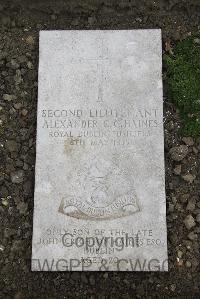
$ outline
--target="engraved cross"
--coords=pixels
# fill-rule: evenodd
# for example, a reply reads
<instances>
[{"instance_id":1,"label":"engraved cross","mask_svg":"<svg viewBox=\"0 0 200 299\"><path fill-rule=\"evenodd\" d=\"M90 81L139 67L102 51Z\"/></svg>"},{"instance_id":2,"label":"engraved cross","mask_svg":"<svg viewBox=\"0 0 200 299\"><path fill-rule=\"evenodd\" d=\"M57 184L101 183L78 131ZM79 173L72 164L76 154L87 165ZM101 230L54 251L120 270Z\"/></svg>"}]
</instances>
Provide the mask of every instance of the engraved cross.
<instances>
[{"instance_id":1,"label":"engraved cross","mask_svg":"<svg viewBox=\"0 0 200 299\"><path fill-rule=\"evenodd\" d=\"M110 60L108 56L104 55L106 54L105 51L107 52L109 50L104 46L104 42L103 38L100 38L100 49L101 51L99 57L93 58L80 58L77 60L81 61L85 61L83 60L89 61L93 61L97 62L97 66L99 77L98 89L98 93L97 102L102 103L103 101L103 92L104 76L105 76L104 71L104 64L103 66L104 61L108 61Z\"/></svg>"}]
</instances>

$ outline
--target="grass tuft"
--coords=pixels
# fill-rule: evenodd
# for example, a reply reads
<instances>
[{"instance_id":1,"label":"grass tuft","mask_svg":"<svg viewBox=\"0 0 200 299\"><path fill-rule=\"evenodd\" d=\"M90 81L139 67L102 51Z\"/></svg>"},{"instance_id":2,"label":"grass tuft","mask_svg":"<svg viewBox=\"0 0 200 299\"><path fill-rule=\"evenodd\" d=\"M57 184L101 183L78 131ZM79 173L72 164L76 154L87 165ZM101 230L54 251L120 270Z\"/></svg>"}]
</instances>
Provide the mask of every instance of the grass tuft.
<instances>
[{"instance_id":1,"label":"grass tuft","mask_svg":"<svg viewBox=\"0 0 200 299\"><path fill-rule=\"evenodd\" d=\"M194 36L186 39L180 42L175 46L173 50L173 54L167 55L164 56L164 61L167 67L167 81L170 95L172 100L180 111L181 117L182 115L184 125L182 134L190 136L200 136L200 36Z\"/></svg>"}]
</instances>

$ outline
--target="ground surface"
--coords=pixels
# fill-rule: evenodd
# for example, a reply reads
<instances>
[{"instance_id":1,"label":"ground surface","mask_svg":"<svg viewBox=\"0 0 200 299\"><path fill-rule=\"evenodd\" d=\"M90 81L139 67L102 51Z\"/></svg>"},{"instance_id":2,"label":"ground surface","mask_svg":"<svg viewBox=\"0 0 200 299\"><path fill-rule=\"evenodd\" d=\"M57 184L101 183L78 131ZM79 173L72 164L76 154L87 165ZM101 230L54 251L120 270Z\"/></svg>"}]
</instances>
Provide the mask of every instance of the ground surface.
<instances>
[{"instance_id":1,"label":"ground surface","mask_svg":"<svg viewBox=\"0 0 200 299\"><path fill-rule=\"evenodd\" d=\"M0 180L0 298L71 298L75 297L84 298L200 298L199 248L200 222L200 203L199 199L200 189L199 167L200 145L200 138L184 138L180 134L181 121L176 107L172 104L165 86L164 91L165 127L166 183L169 262L169 273L31 273L30 268L32 228L36 120L37 89L38 45L38 30L43 29L120 29L143 28L162 28L163 40L163 49L169 52L174 43L198 31L200 8L200 0L183 1L179 0L159 1L113 1L75 1L33 1L16 1L0 1Z\"/></svg>"}]
</instances>

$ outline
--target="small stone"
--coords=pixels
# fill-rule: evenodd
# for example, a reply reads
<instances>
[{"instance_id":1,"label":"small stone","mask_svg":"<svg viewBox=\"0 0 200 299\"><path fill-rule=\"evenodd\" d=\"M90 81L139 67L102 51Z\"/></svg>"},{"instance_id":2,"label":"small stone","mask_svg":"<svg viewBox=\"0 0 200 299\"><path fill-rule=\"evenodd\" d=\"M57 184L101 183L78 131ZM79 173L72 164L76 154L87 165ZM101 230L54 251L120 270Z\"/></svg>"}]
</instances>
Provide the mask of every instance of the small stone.
<instances>
[{"instance_id":1,"label":"small stone","mask_svg":"<svg viewBox=\"0 0 200 299\"><path fill-rule=\"evenodd\" d=\"M178 165L174 168L174 172L176 175L180 175L181 173L181 165L182 164Z\"/></svg>"},{"instance_id":2,"label":"small stone","mask_svg":"<svg viewBox=\"0 0 200 299\"><path fill-rule=\"evenodd\" d=\"M183 254L184 253L180 250L178 250L178 254L177 252L178 258L182 258Z\"/></svg>"},{"instance_id":3,"label":"small stone","mask_svg":"<svg viewBox=\"0 0 200 299\"><path fill-rule=\"evenodd\" d=\"M134 20L137 20L135 21L141 23L142 21L142 19L138 17Z\"/></svg>"},{"instance_id":4,"label":"small stone","mask_svg":"<svg viewBox=\"0 0 200 299\"><path fill-rule=\"evenodd\" d=\"M195 38L194 41L194 43L199 44L200 44L200 39L199 38Z\"/></svg>"},{"instance_id":5,"label":"small stone","mask_svg":"<svg viewBox=\"0 0 200 299\"><path fill-rule=\"evenodd\" d=\"M190 199L187 205L186 210L193 211L195 210L196 200L192 198L193 199Z\"/></svg>"},{"instance_id":6,"label":"small stone","mask_svg":"<svg viewBox=\"0 0 200 299\"><path fill-rule=\"evenodd\" d=\"M22 80L21 71L20 70L16 70L16 73L14 77L15 84L18 85L24 80Z\"/></svg>"},{"instance_id":7,"label":"small stone","mask_svg":"<svg viewBox=\"0 0 200 299\"><path fill-rule=\"evenodd\" d=\"M173 293L176 289L176 286L177 285L174 284L170 285L170 288Z\"/></svg>"},{"instance_id":8,"label":"small stone","mask_svg":"<svg viewBox=\"0 0 200 299\"><path fill-rule=\"evenodd\" d=\"M17 206L17 208L19 212L19 213L23 215L26 214L26 213L28 209L28 204L24 202L20 202Z\"/></svg>"},{"instance_id":9,"label":"small stone","mask_svg":"<svg viewBox=\"0 0 200 299\"><path fill-rule=\"evenodd\" d=\"M184 159L188 153L188 147L185 145L179 145L181 146L177 146L170 149L169 153L171 154L171 158L175 161L180 161Z\"/></svg>"},{"instance_id":10,"label":"small stone","mask_svg":"<svg viewBox=\"0 0 200 299\"><path fill-rule=\"evenodd\" d=\"M2 205L6 207L10 204L9 203L7 199L8 198L2 198Z\"/></svg>"},{"instance_id":11,"label":"small stone","mask_svg":"<svg viewBox=\"0 0 200 299\"><path fill-rule=\"evenodd\" d=\"M198 149L195 147L193 147L193 152L196 154L198 154Z\"/></svg>"},{"instance_id":12,"label":"small stone","mask_svg":"<svg viewBox=\"0 0 200 299\"><path fill-rule=\"evenodd\" d=\"M33 64L29 61L28 60L27 65L29 69L33 69Z\"/></svg>"},{"instance_id":13,"label":"small stone","mask_svg":"<svg viewBox=\"0 0 200 299\"><path fill-rule=\"evenodd\" d=\"M197 239L198 235L197 237L197 233L196 235L193 231L189 233L187 237L188 237L188 239L192 240L192 241Z\"/></svg>"},{"instance_id":14,"label":"small stone","mask_svg":"<svg viewBox=\"0 0 200 299\"><path fill-rule=\"evenodd\" d=\"M192 137L183 137L182 139L185 144L189 146L190 146L194 145L194 141Z\"/></svg>"},{"instance_id":15,"label":"small stone","mask_svg":"<svg viewBox=\"0 0 200 299\"><path fill-rule=\"evenodd\" d=\"M196 225L195 221L192 215L189 215L185 218L184 223L185 225L188 230L189 230Z\"/></svg>"},{"instance_id":16,"label":"small stone","mask_svg":"<svg viewBox=\"0 0 200 299\"><path fill-rule=\"evenodd\" d=\"M183 203L187 203L190 196L187 192L186 194L184 194L180 197L180 201Z\"/></svg>"},{"instance_id":17,"label":"small stone","mask_svg":"<svg viewBox=\"0 0 200 299\"><path fill-rule=\"evenodd\" d=\"M19 170L17 171L11 172L11 179L12 183L19 184L23 182L24 176L24 172L23 170Z\"/></svg>"},{"instance_id":18,"label":"small stone","mask_svg":"<svg viewBox=\"0 0 200 299\"><path fill-rule=\"evenodd\" d=\"M200 223L200 214L197 214L196 219L197 222Z\"/></svg>"},{"instance_id":19,"label":"small stone","mask_svg":"<svg viewBox=\"0 0 200 299\"><path fill-rule=\"evenodd\" d=\"M24 108L24 110L23 108L21 112L22 116L26 116L28 114L28 110Z\"/></svg>"},{"instance_id":20,"label":"small stone","mask_svg":"<svg viewBox=\"0 0 200 299\"><path fill-rule=\"evenodd\" d=\"M191 183L195 180L196 176L194 176L191 174L187 174L181 177L186 181L186 182Z\"/></svg>"},{"instance_id":21,"label":"small stone","mask_svg":"<svg viewBox=\"0 0 200 299\"><path fill-rule=\"evenodd\" d=\"M35 40L34 40L33 36L29 35L26 39L26 43L29 45L34 45L35 44Z\"/></svg>"},{"instance_id":22,"label":"small stone","mask_svg":"<svg viewBox=\"0 0 200 299\"><path fill-rule=\"evenodd\" d=\"M4 251L5 249L5 245L4 247L1 243L0 246L0 251Z\"/></svg>"},{"instance_id":23,"label":"small stone","mask_svg":"<svg viewBox=\"0 0 200 299\"><path fill-rule=\"evenodd\" d=\"M22 103L16 103L13 105L16 110L17 110L21 109L22 105Z\"/></svg>"},{"instance_id":24,"label":"small stone","mask_svg":"<svg viewBox=\"0 0 200 299\"><path fill-rule=\"evenodd\" d=\"M190 261L186 261L185 264L187 268L190 268L192 265Z\"/></svg>"},{"instance_id":25,"label":"small stone","mask_svg":"<svg viewBox=\"0 0 200 299\"><path fill-rule=\"evenodd\" d=\"M7 140L5 144L5 148L10 152L17 152L19 148L19 147L16 141L12 140Z\"/></svg>"},{"instance_id":26,"label":"small stone","mask_svg":"<svg viewBox=\"0 0 200 299\"><path fill-rule=\"evenodd\" d=\"M24 170L28 170L29 167L27 163L24 162L23 167Z\"/></svg>"},{"instance_id":27,"label":"small stone","mask_svg":"<svg viewBox=\"0 0 200 299\"><path fill-rule=\"evenodd\" d=\"M173 212L174 210L174 204L170 203L169 202L169 206L168 210L169 212Z\"/></svg>"},{"instance_id":28,"label":"small stone","mask_svg":"<svg viewBox=\"0 0 200 299\"><path fill-rule=\"evenodd\" d=\"M24 183L23 186L24 194L27 196L31 195L32 191L32 182L30 181L28 181Z\"/></svg>"},{"instance_id":29,"label":"small stone","mask_svg":"<svg viewBox=\"0 0 200 299\"><path fill-rule=\"evenodd\" d=\"M16 99L16 96L14 95L7 94L3 94L3 99L6 101L12 101Z\"/></svg>"},{"instance_id":30,"label":"small stone","mask_svg":"<svg viewBox=\"0 0 200 299\"><path fill-rule=\"evenodd\" d=\"M27 60L26 56L24 55L20 55L18 58L19 63L22 64L26 62Z\"/></svg>"},{"instance_id":31,"label":"small stone","mask_svg":"<svg viewBox=\"0 0 200 299\"><path fill-rule=\"evenodd\" d=\"M15 59L11 59L10 66L11 64L12 69L18 69L20 67L18 63L17 63Z\"/></svg>"},{"instance_id":32,"label":"small stone","mask_svg":"<svg viewBox=\"0 0 200 299\"><path fill-rule=\"evenodd\" d=\"M18 159L16 161L16 167L22 168L23 166L23 161L22 161Z\"/></svg>"}]
</instances>

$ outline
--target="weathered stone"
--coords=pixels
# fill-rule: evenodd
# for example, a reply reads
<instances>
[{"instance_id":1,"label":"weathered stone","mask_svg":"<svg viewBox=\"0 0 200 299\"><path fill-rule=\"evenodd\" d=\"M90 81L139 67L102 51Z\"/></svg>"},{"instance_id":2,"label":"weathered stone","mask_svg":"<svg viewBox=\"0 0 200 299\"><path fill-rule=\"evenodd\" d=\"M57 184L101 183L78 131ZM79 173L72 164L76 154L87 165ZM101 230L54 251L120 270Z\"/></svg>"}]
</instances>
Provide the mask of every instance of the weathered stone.
<instances>
[{"instance_id":1,"label":"weathered stone","mask_svg":"<svg viewBox=\"0 0 200 299\"><path fill-rule=\"evenodd\" d=\"M199 38L195 38L194 41L194 43L199 44L200 44L200 39Z\"/></svg>"},{"instance_id":2,"label":"weathered stone","mask_svg":"<svg viewBox=\"0 0 200 299\"><path fill-rule=\"evenodd\" d=\"M196 219L197 222L200 223L200 214L197 214Z\"/></svg>"},{"instance_id":3,"label":"weathered stone","mask_svg":"<svg viewBox=\"0 0 200 299\"><path fill-rule=\"evenodd\" d=\"M19 110L20 109L22 108L22 103L18 102L19 103L16 103L13 105L15 109Z\"/></svg>"},{"instance_id":4,"label":"weathered stone","mask_svg":"<svg viewBox=\"0 0 200 299\"><path fill-rule=\"evenodd\" d=\"M11 59L11 63L10 61L11 67L13 69L18 69L20 67L16 60L15 59Z\"/></svg>"},{"instance_id":5,"label":"weathered stone","mask_svg":"<svg viewBox=\"0 0 200 299\"><path fill-rule=\"evenodd\" d=\"M113 30L71 31L40 31L39 90L37 124L37 154L36 165L34 227L33 235L32 270L40 270L37 260L42 263L44 259L57 261L64 258L76 260L70 270L146 271L158 271L167 270L167 252L165 202L164 163L162 80L162 55L160 30ZM130 269L129 258L139 259L141 265L147 260L143 270L137 264ZM115 256L128 261L118 266L114 263L106 263ZM59 268L54 264L52 270L60 270L67 266L63 263ZM95 285L95 280L90 275L89 284ZM93 263L93 257L97 255L101 258ZM82 264L83 258L87 258L87 264ZM155 261L148 265L157 256L159 263ZM120 237L122 245L115 240ZM125 238L131 237L127 243ZM65 235L66 230L71 235Z\"/></svg>"},{"instance_id":6,"label":"weathered stone","mask_svg":"<svg viewBox=\"0 0 200 299\"><path fill-rule=\"evenodd\" d=\"M198 149L195 147L193 147L193 152L196 154L198 154Z\"/></svg>"},{"instance_id":7,"label":"weathered stone","mask_svg":"<svg viewBox=\"0 0 200 299\"><path fill-rule=\"evenodd\" d=\"M22 201L23 202L21 202L17 205L17 209L18 209L20 214L26 214L28 208L28 204Z\"/></svg>"},{"instance_id":8,"label":"weathered stone","mask_svg":"<svg viewBox=\"0 0 200 299\"><path fill-rule=\"evenodd\" d=\"M194 211L195 210L196 200L192 198L189 200L187 207L185 208L190 211Z\"/></svg>"},{"instance_id":9,"label":"weathered stone","mask_svg":"<svg viewBox=\"0 0 200 299\"><path fill-rule=\"evenodd\" d=\"M185 225L188 230L189 230L196 225L195 221L192 215L189 215L185 218L184 223Z\"/></svg>"},{"instance_id":10,"label":"weathered stone","mask_svg":"<svg viewBox=\"0 0 200 299\"><path fill-rule=\"evenodd\" d=\"M174 168L174 172L176 175L180 175L181 173L181 165L182 164L178 165Z\"/></svg>"},{"instance_id":11,"label":"weathered stone","mask_svg":"<svg viewBox=\"0 0 200 299\"><path fill-rule=\"evenodd\" d=\"M28 110L24 108L24 110L23 108L21 112L22 116L26 116L28 114Z\"/></svg>"},{"instance_id":12,"label":"weathered stone","mask_svg":"<svg viewBox=\"0 0 200 299\"><path fill-rule=\"evenodd\" d=\"M171 158L176 161L180 161L184 159L188 153L188 147L185 145L179 145L181 146L177 146L170 149L169 153L171 154Z\"/></svg>"},{"instance_id":13,"label":"weathered stone","mask_svg":"<svg viewBox=\"0 0 200 299\"><path fill-rule=\"evenodd\" d=\"M7 198L2 198L2 202L1 200L3 206L7 207L9 204L9 202Z\"/></svg>"},{"instance_id":14,"label":"weathered stone","mask_svg":"<svg viewBox=\"0 0 200 299\"><path fill-rule=\"evenodd\" d=\"M15 84L18 85L23 81L21 74L21 72L18 68L18 70L16 70L16 73L14 77Z\"/></svg>"},{"instance_id":15,"label":"weathered stone","mask_svg":"<svg viewBox=\"0 0 200 299\"><path fill-rule=\"evenodd\" d=\"M189 233L188 236L189 239L192 240L192 241L197 239L197 233L196 235L193 231Z\"/></svg>"},{"instance_id":16,"label":"weathered stone","mask_svg":"<svg viewBox=\"0 0 200 299\"><path fill-rule=\"evenodd\" d=\"M7 148L9 152L17 152L19 148L19 147L18 143L14 140L7 140L5 144L6 150Z\"/></svg>"},{"instance_id":17,"label":"weathered stone","mask_svg":"<svg viewBox=\"0 0 200 299\"><path fill-rule=\"evenodd\" d=\"M15 95L5 94L4 93L3 98L5 101L12 101L16 99L16 96Z\"/></svg>"},{"instance_id":18,"label":"weathered stone","mask_svg":"<svg viewBox=\"0 0 200 299\"><path fill-rule=\"evenodd\" d=\"M26 43L29 45L33 46L35 44L35 40L33 36L29 35L26 39Z\"/></svg>"},{"instance_id":19,"label":"weathered stone","mask_svg":"<svg viewBox=\"0 0 200 299\"><path fill-rule=\"evenodd\" d=\"M190 261L186 261L185 265L186 265L187 268L190 268L192 265Z\"/></svg>"},{"instance_id":20,"label":"weathered stone","mask_svg":"<svg viewBox=\"0 0 200 299\"><path fill-rule=\"evenodd\" d=\"M11 179L12 183L19 184L23 182L24 176L24 172L23 170L19 170L17 171L11 172Z\"/></svg>"},{"instance_id":21,"label":"weathered stone","mask_svg":"<svg viewBox=\"0 0 200 299\"><path fill-rule=\"evenodd\" d=\"M178 257L178 258L182 258L183 254L184 253L180 250L179 249L177 253Z\"/></svg>"},{"instance_id":22,"label":"weathered stone","mask_svg":"<svg viewBox=\"0 0 200 299\"><path fill-rule=\"evenodd\" d=\"M191 183L195 180L196 176L193 175L189 173L187 174L182 176L182 177L186 182Z\"/></svg>"},{"instance_id":23,"label":"weathered stone","mask_svg":"<svg viewBox=\"0 0 200 299\"><path fill-rule=\"evenodd\" d=\"M190 146L194 145L194 141L192 137L183 137L182 139L185 144L189 146Z\"/></svg>"}]
</instances>

